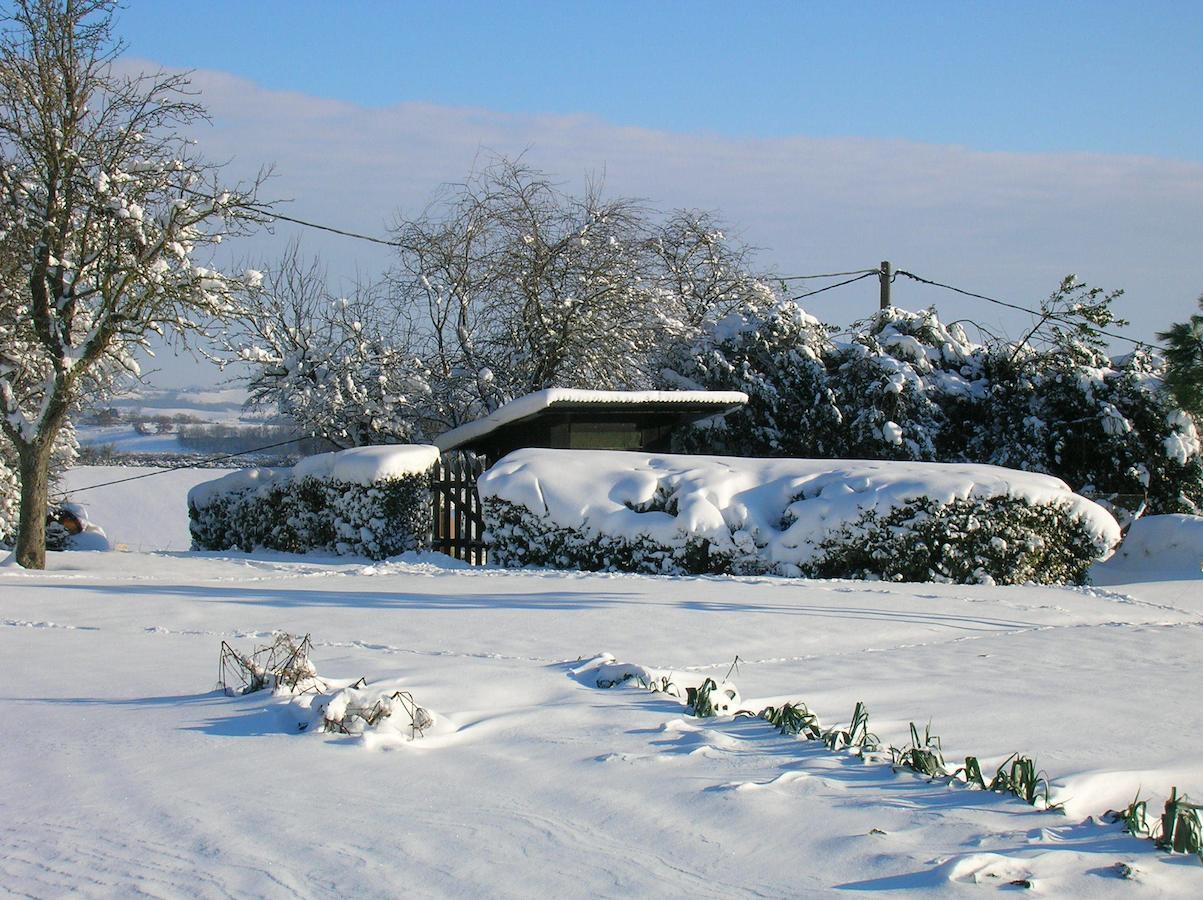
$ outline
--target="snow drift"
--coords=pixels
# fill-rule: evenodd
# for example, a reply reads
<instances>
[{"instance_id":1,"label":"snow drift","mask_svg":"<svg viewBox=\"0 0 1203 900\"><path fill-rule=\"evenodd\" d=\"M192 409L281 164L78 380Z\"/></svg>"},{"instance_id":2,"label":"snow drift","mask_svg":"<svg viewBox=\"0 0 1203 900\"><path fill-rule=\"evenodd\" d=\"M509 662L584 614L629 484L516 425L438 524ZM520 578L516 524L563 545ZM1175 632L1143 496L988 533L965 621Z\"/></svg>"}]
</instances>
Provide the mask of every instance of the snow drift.
<instances>
[{"instance_id":1,"label":"snow drift","mask_svg":"<svg viewBox=\"0 0 1203 900\"><path fill-rule=\"evenodd\" d=\"M1096 569L1096 575L1105 583L1118 583L1127 580L1173 580L1196 579L1203 577L1203 517L1177 514L1144 517L1133 522L1120 546L1108 561Z\"/></svg>"}]
</instances>

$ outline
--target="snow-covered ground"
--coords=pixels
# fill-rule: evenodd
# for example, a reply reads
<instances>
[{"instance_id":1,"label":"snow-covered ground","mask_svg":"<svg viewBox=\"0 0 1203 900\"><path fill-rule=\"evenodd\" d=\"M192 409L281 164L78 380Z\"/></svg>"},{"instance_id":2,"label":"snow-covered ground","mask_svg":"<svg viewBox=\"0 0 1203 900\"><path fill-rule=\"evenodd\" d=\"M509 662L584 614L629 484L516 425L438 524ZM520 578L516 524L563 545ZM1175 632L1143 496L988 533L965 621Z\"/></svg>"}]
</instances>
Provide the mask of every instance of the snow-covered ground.
<instances>
[{"instance_id":1,"label":"snow-covered ground","mask_svg":"<svg viewBox=\"0 0 1203 900\"><path fill-rule=\"evenodd\" d=\"M82 425L76 427L76 437L81 447L111 447L115 453L159 453L180 454L186 452L180 442L178 434L139 434L131 424L106 426Z\"/></svg>"},{"instance_id":2,"label":"snow-covered ground","mask_svg":"<svg viewBox=\"0 0 1203 900\"><path fill-rule=\"evenodd\" d=\"M230 426L249 425L260 426L271 419L271 415L245 409L246 389L239 387L189 388L176 390L141 387L119 397L107 399L99 406L118 410L126 420L123 424L103 425L76 423L76 438L82 447L109 446L117 453L158 453L181 454L195 453L182 445L177 434L139 434L133 426L131 417L139 415L148 419L181 415L191 417L193 421Z\"/></svg>"},{"instance_id":3,"label":"snow-covered ground","mask_svg":"<svg viewBox=\"0 0 1203 900\"><path fill-rule=\"evenodd\" d=\"M80 466L66 472L59 487L85 508L90 520L100 525L113 545L131 551L187 551L191 544L186 499L189 490L197 484L209 482L235 471L227 469L182 469L171 471L149 468L114 466Z\"/></svg>"},{"instance_id":4,"label":"snow-covered ground","mask_svg":"<svg viewBox=\"0 0 1203 900\"><path fill-rule=\"evenodd\" d=\"M117 397L107 399L102 405L120 410L126 413L136 410L152 415L164 415L171 416L181 413L200 416L211 421L220 421L233 424L247 417L244 409L247 393L244 385L219 387L192 387L177 389L163 389L140 386Z\"/></svg>"},{"instance_id":5,"label":"snow-covered ground","mask_svg":"<svg viewBox=\"0 0 1203 900\"><path fill-rule=\"evenodd\" d=\"M1203 581L1180 565L1164 580L1145 552L1133 566L1110 564L1096 588L899 585L758 578L677 578L462 569L439 557L379 563L259 555L115 552L53 554L44 574L0 566L0 648L5 684L0 699L0 891L29 895L352 896L787 896L887 889L956 893L975 882L1000 888L1025 879L1048 895L1203 896L1203 866L1194 857L1170 857L1096 818L1142 791L1154 813L1172 785L1203 798ZM625 686L603 691L573 669L604 650L623 661L722 679L737 653L743 662L730 676L749 707L804 699L826 725L847 723L855 701L864 700L881 739L904 745L909 721L932 726L953 765L968 753L995 764L1014 750L1030 754L1051 778L1064 813L1039 812L1014 799L934 782L789 737L754 719L694 719L675 699ZM411 742L296 732L282 701L260 693L232 699L214 691L221 640L248 650L279 629L312 636L318 672L332 678L394 679L436 716L437 728ZM117 543L172 547L187 527L183 493L212 470L151 478L77 497Z\"/></svg>"}]
</instances>

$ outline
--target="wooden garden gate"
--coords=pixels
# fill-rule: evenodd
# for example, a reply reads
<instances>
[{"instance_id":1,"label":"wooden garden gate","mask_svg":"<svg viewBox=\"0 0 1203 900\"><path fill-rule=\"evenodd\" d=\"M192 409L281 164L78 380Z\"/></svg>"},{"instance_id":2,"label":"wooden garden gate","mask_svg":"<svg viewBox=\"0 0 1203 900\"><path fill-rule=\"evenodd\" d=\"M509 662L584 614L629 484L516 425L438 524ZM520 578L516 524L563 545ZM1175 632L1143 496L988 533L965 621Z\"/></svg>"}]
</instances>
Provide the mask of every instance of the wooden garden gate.
<instances>
[{"instance_id":1,"label":"wooden garden gate","mask_svg":"<svg viewBox=\"0 0 1203 900\"><path fill-rule=\"evenodd\" d=\"M431 497L433 508L433 526L432 549L476 565L485 563L485 548L483 540L484 521L476 483L484 468L483 460L472 453L454 452L443 456L433 471Z\"/></svg>"}]
</instances>

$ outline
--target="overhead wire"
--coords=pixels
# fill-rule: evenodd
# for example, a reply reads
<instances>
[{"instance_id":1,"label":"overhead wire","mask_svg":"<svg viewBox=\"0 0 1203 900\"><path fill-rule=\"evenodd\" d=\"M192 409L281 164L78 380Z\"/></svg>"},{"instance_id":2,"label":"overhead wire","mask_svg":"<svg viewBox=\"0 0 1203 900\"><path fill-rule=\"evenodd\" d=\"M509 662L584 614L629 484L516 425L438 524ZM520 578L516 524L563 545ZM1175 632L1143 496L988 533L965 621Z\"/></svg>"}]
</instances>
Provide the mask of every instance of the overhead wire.
<instances>
[{"instance_id":1,"label":"overhead wire","mask_svg":"<svg viewBox=\"0 0 1203 900\"><path fill-rule=\"evenodd\" d=\"M209 468L214 463L288 445L307 439L307 437L299 437L271 444L233 453L223 454L194 461L181 463L175 465L158 467L153 471L137 475L86 486L72 488L68 491L58 491L58 496L63 496L164 474L172 471L196 468Z\"/></svg>"},{"instance_id":2,"label":"overhead wire","mask_svg":"<svg viewBox=\"0 0 1203 900\"><path fill-rule=\"evenodd\" d=\"M1067 324L1076 324L1066 318L1026 307L923 277L906 270L894 269L889 280L891 284L901 275L916 281L1018 311ZM350 238L396 248L402 247L401 243L277 213L269 206L258 204L247 204L251 208L273 219L287 222ZM814 280L850 275L855 277L792 297L796 301L850 284L881 272L878 267L858 270L801 275L777 276L775 280L782 282ZM1118 333L1096 328L1099 334L1131 343L1139 347L1155 349L1152 344ZM200 196L201 192L185 189Z\"/></svg>"},{"instance_id":3,"label":"overhead wire","mask_svg":"<svg viewBox=\"0 0 1203 900\"><path fill-rule=\"evenodd\" d=\"M881 269L875 268L865 269L837 272L805 275L785 276L780 276L774 279L785 282L799 280L812 280L862 274L879 274Z\"/></svg>"},{"instance_id":4,"label":"overhead wire","mask_svg":"<svg viewBox=\"0 0 1203 900\"><path fill-rule=\"evenodd\" d=\"M869 270L852 278L839 282L811 291L791 297L791 300L795 301L812 296L850 284L875 275L879 274L879 270Z\"/></svg>"},{"instance_id":5,"label":"overhead wire","mask_svg":"<svg viewBox=\"0 0 1203 900\"><path fill-rule=\"evenodd\" d=\"M320 224L285 215L274 211L266 207L252 207L273 219L285 221L299 225L328 232L355 239L371 242L376 244L398 248L402 246L400 242L388 240L330 226Z\"/></svg>"},{"instance_id":6,"label":"overhead wire","mask_svg":"<svg viewBox=\"0 0 1203 900\"><path fill-rule=\"evenodd\" d=\"M1033 309L967 290L919 276L906 270L896 270L896 275L902 275L918 282L938 287L966 296L986 301L1001 306L1065 324L1074 325L1078 324L1071 320L1059 315ZM1131 343L1139 347L1150 349L1156 349L1146 342L1118 333L1094 327L1094 331L1102 335Z\"/></svg>"},{"instance_id":7,"label":"overhead wire","mask_svg":"<svg viewBox=\"0 0 1203 900\"><path fill-rule=\"evenodd\" d=\"M151 472L71 489L69 493L73 494L156 476L179 470L211 467L213 463L261 452L296 443L307 438L299 437L251 449L158 468ZM891 283L900 275L918 282L951 291L958 294L1029 314L1072 325L1078 324L1064 317L1033 309L920 276L907 270L895 269L891 274ZM855 276L790 298L795 301L854 283L869 277L881 274L881 269L869 269L819 275L791 276L780 281L803 280L850 275ZM394 245L390 242L351 232L272 213L276 218L354 238L368 240L376 243ZM1096 328L1099 334L1132 343L1139 347L1155 349L1147 343L1118 333ZM67 492L60 491L58 496L66 496Z\"/></svg>"}]
</instances>

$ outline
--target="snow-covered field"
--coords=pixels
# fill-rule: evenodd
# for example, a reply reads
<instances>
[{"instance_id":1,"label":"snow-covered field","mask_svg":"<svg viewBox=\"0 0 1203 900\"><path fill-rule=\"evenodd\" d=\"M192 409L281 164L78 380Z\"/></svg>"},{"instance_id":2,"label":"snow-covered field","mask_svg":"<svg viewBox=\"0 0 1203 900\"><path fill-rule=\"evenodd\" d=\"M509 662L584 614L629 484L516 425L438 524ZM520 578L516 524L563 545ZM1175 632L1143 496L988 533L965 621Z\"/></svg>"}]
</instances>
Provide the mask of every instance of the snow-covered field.
<instances>
[{"instance_id":1,"label":"snow-covered field","mask_svg":"<svg viewBox=\"0 0 1203 900\"><path fill-rule=\"evenodd\" d=\"M91 520L100 525L113 545L131 551L187 551L191 545L186 500L189 489L198 484L212 481L234 471L227 469L181 469L172 471L120 466L80 466L65 473L59 488L85 507Z\"/></svg>"},{"instance_id":2,"label":"snow-covered field","mask_svg":"<svg viewBox=\"0 0 1203 900\"><path fill-rule=\"evenodd\" d=\"M382 563L180 552L188 485L220 474L209 470L146 479L77 496L117 544L177 551L54 554L44 574L0 566L0 716L0 890L19 895L290 896L793 896L849 890L961 891L969 884L1004 887L1025 879L1042 895L1203 896L1203 866L1194 857L1165 855L1098 818L1142 791L1154 813L1173 784L1203 799L1203 582L1188 564L1158 569L1154 548L1102 569L1095 588L903 585L752 578L676 578L461 569L438 557ZM847 722L856 700L867 702L873 732L904 745L911 720L941 736L951 764L970 753L991 764L1022 750L1048 772L1064 813L1039 812L1015 799L937 783L789 737L754 719L694 719L675 699L626 686L603 691L572 670L604 650L623 661L722 679L737 654L743 662L730 676L749 707L804 699L826 725ZM333 678L394 679L436 716L436 728L412 742L296 732L282 701L261 693L232 699L214 691L221 640L248 650L279 629L312 636L318 673ZM71 473L77 487L117 473L93 469Z\"/></svg>"},{"instance_id":3,"label":"snow-covered field","mask_svg":"<svg viewBox=\"0 0 1203 900\"><path fill-rule=\"evenodd\" d=\"M148 419L186 415L196 422L213 423L235 427L242 425L263 425L271 416L245 409L246 391L243 387L192 388L170 390L141 387L119 397L107 399L102 405L119 411L127 419L123 424L103 425L77 423L75 427L76 438L82 447L110 446L115 453L180 454L196 453L181 444L178 434L138 434L130 417L144 417Z\"/></svg>"}]
</instances>

